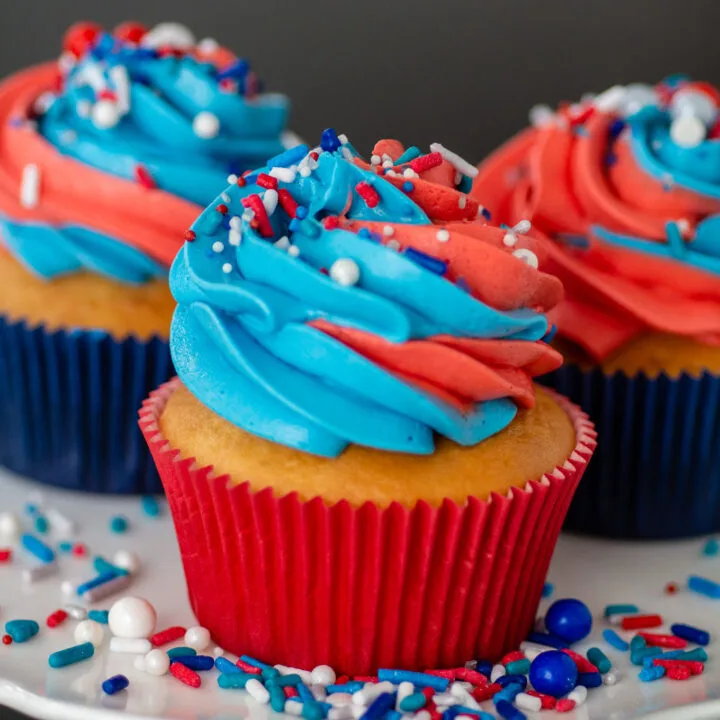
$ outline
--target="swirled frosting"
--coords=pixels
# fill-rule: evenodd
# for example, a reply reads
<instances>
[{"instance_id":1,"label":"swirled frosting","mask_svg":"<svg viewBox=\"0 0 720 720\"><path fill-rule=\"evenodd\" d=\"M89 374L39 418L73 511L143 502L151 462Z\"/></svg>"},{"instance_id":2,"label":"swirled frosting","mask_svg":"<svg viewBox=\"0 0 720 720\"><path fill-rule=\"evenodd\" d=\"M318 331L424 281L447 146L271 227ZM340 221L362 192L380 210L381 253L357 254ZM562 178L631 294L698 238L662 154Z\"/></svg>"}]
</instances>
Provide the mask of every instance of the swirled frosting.
<instances>
[{"instance_id":1,"label":"swirled frosting","mask_svg":"<svg viewBox=\"0 0 720 720\"><path fill-rule=\"evenodd\" d=\"M282 135L289 107L284 96L258 93L259 85L247 63L209 41L197 43L182 26L163 24L148 32L136 24L121 26L113 36L90 24L81 24L68 31L60 61L12 75L0 87L0 230L6 247L32 270L46 277L82 269L102 273L125 282L142 282L169 266L191 221L227 182L228 176L256 166L285 147ZM42 258L42 247L55 258Z\"/></svg>"},{"instance_id":2,"label":"swirled frosting","mask_svg":"<svg viewBox=\"0 0 720 720\"><path fill-rule=\"evenodd\" d=\"M512 223L524 217L555 242L548 243L545 270L561 277L566 290L565 299L551 315L561 334L584 347L599 362L636 336L653 330L689 336L705 344L720 344L720 148L716 90L675 77L654 88L639 86L618 87L577 105L535 114L538 121L482 163L471 194L485 203L498 221ZM696 99L710 115L701 119L678 102L683 93Z\"/></svg>"},{"instance_id":3,"label":"swirled frosting","mask_svg":"<svg viewBox=\"0 0 720 720\"><path fill-rule=\"evenodd\" d=\"M529 237L507 239L507 232L476 221L480 206L464 193L466 163L440 146L427 156L391 140L378 143L369 164L362 161L347 140L328 129L316 150L301 146L272 159L264 169L241 178L206 209L193 226L170 271L171 289L178 303L171 331L171 350L177 372L190 391L221 416L240 427L271 440L320 455L336 456L350 443L409 453L431 453L435 431L463 445L473 445L507 427L519 408L534 404L532 377L559 366L562 358L543 341L549 328L544 312L557 303L563 291L558 280L537 271Z\"/></svg>"}]
</instances>

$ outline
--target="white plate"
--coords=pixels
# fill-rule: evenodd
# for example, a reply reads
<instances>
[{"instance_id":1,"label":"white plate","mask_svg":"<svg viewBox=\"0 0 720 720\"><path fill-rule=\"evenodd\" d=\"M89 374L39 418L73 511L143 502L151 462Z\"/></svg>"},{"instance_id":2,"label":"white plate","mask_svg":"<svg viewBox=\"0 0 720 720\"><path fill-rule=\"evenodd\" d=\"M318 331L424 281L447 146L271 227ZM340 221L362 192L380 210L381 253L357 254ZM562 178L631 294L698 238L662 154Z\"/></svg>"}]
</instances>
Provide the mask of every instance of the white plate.
<instances>
[{"instance_id":1,"label":"white plate","mask_svg":"<svg viewBox=\"0 0 720 720\"><path fill-rule=\"evenodd\" d=\"M263 720L273 713L265 706L258 705L243 692L220 690L215 683L216 671L205 674L203 687L197 691L184 686L172 677L154 678L134 669L132 657L108 653L105 647L91 660L59 671L48 668L48 653L72 645L73 620L52 631L44 627L44 618L65 603L60 591L61 579L86 580L94 575L90 561L63 555L59 575L28 587L21 584L22 552L17 552L13 564L0 566L0 622L20 617L38 620L43 626L39 635L25 644L0 645L0 702L34 717L56 720L133 720L163 717L175 720L227 720L240 717ZM563 536L555 555L549 578L555 585L555 597L580 597L599 615L607 603L633 602L646 611L660 613L670 622L684 622L704 627L720 638L720 602L683 592L671 597L662 592L667 581L683 583L692 572L720 580L720 559L701 556L702 540L667 543L624 543ZM0 512L11 511L23 515L23 506L40 489L47 503L80 523L79 537L93 552L109 559L120 548L138 551L145 565L129 592L149 598L159 612L159 627L193 624L171 522L167 513L155 520L144 516L139 499L122 499L49 490L0 472ZM620 720L653 714L654 720L687 720L720 717L720 702L702 703L720 697L720 665L714 657L714 643L709 648L710 657L705 674L682 683L664 680L645 685L637 680L638 668L630 667L627 655L612 650L599 638L605 623L597 620L591 641L580 644L579 652L596 643L605 650L622 677L618 685L591 690L587 704L563 716L545 712L534 717L574 720ZM127 675L132 683L128 690L110 698L102 694L101 681L119 672ZM110 533L109 519L118 513L128 517L131 527L126 535ZM108 608L110 600L98 605Z\"/></svg>"}]
</instances>

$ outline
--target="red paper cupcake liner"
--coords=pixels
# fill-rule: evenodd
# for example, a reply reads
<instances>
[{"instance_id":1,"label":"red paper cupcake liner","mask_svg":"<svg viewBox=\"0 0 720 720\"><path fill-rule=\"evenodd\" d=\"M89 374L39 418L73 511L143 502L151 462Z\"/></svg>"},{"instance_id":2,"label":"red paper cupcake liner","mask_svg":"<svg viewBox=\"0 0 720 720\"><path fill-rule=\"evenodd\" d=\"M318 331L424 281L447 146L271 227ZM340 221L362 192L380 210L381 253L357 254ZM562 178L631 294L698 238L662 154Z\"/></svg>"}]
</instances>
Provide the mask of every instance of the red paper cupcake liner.
<instances>
[{"instance_id":1,"label":"red paper cupcake liner","mask_svg":"<svg viewBox=\"0 0 720 720\"><path fill-rule=\"evenodd\" d=\"M278 498L270 487L254 493L247 482L230 486L230 476L214 476L212 466L198 468L193 458L184 458L164 438L157 424L168 399L180 382L176 379L156 389L140 410L140 426L159 470L173 516L193 611L218 644L232 652L249 654L267 662L309 668L325 663L346 674L365 674L384 666L408 668L455 667L471 657L498 658L523 640L532 627L552 553L574 491L595 448L595 429L585 414L561 396L554 397L573 421L578 444L566 462L541 478L504 495L494 494L486 501L471 497L461 505L446 499L439 508L420 501L411 509L396 503L382 509L369 502L355 509L345 500L329 506L320 498L303 501L294 493Z\"/></svg>"}]
</instances>

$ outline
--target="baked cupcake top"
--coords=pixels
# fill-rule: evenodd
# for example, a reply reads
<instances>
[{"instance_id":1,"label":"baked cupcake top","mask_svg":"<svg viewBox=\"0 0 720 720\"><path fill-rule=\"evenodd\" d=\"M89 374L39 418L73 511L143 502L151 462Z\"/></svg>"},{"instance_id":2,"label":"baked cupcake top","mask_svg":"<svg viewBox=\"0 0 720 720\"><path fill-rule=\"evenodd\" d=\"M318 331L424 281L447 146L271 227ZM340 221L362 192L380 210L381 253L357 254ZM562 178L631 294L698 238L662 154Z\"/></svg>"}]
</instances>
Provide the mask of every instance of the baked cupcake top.
<instances>
[{"instance_id":1,"label":"baked cupcake top","mask_svg":"<svg viewBox=\"0 0 720 720\"><path fill-rule=\"evenodd\" d=\"M684 335L705 344L720 345L720 124L718 116L719 92L711 86L676 76L655 87L640 85L619 86L554 112L547 108L534 108L532 127L504 146L482 164L471 194L489 207L500 223L529 217L535 228L553 238L545 271L559 275L566 288L565 300L552 315L560 334L584 347L596 359L601 361L637 335L653 331Z\"/></svg>"},{"instance_id":2,"label":"baked cupcake top","mask_svg":"<svg viewBox=\"0 0 720 720\"><path fill-rule=\"evenodd\" d=\"M187 27L166 23L149 30L133 22L119 26L111 35L92 23L80 23L67 31L60 60L12 75L0 86L1 142L0 181L0 232L7 247L36 273L48 277L84 268L133 283L164 272L177 252L185 228L227 182L228 175L241 172L282 151L288 103L284 96L260 93L260 84L246 62L209 40L197 43Z\"/></svg>"},{"instance_id":3,"label":"baked cupcake top","mask_svg":"<svg viewBox=\"0 0 720 720\"><path fill-rule=\"evenodd\" d=\"M211 204L194 224L170 272L171 289L178 303L171 331L171 352L179 376L194 395L219 415L246 430L279 443L321 455L336 456L350 443L409 453L432 453L434 431L464 445L476 444L507 426L520 408L534 404L532 377L558 367L562 358L542 340L549 330L545 312L560 300L561 282L538 271L527 224L508 231L476 221L481 208L463 192L473 168L440 145L427 155L393 141L380 141L366 164L344 137L327 130L318 149L299 146L270 160L265 168L242 177Z\"/></svg>"}]
</instances>

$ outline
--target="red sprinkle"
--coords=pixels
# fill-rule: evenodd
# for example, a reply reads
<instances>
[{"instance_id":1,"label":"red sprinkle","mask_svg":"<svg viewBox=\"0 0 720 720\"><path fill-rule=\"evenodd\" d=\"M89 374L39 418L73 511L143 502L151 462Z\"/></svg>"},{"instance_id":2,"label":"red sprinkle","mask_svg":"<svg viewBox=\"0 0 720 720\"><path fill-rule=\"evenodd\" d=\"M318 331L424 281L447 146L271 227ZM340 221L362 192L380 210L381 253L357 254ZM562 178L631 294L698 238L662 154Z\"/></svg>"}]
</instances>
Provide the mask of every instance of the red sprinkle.
<instances>
[{"instance_id":1,"label":"red sprinkle","mask_svg":"<svg viewBox=\"0 0 720 720\"><path fill-rule=\"evenodd\" d=\"M555 711L563 713L565 712L569 712L574 709L576 705L575 701L567 698L557 700L555 707Z\"/></svg>"},{"instance_id":2,"label":"red sprinkle","mask_svg":"<svg viewBox=\"0 0 720 720\"><path fill-rule=\"evenodd\" d=\"M363 682L369 682L374 683L378 682L378 680L377 676L371 676L367 675L369 676L354 676L353 679L354 681Z\"/></svg>"},{"instance_id":3,"label":"red sprinkle","mask_svg":"<svg viewBox=\"0 0 720 720\"><path fill-rule=\"evenodd\" d=\"M6 634L2 636L2 642L4 645L8 645L12 644L13 640L11 636L7 634Z\"/></svg>"},{"instance_id":4,"label":"red sprinkle","mask_svg":"<svg viewBox=\"0 0 720 720\"><path fill-rule=\"evenodd\" d=\"M443 160L442 155L438 152L433 152L417 158L409 163L410 168L414 171L419 174L424 171L428 170L441 165Z\"/></svg>"},{"instance_id":5,"label":"red sprinkle","mask_svg":"<svg viewBox=\"0 0 720 720\"><path fill-rule=\"evenodd\" d=\"M278 189L278 179L265 173L261 173L257 176L256 183L259 187L267 189Z\"/></svg>"},{"instance_id":6,"label":"red sprinkle","mask_svg":"<svg viewBox=\"0 0 720 720\"><path fill-rule=\"evenodd\" d=\"M338 228L340 224L340 219L336 216L326 216L322 221L323 226L328 230L332 230Z\"/></svg>"},{"instance_id":7,"label":"red sprinkle","mask_svg":"<svg viewBox=\"0 0 720 720\"><path fill-rule=\"evenodd\" d=\"M451 680L455 680L456 676L456 672L452 670L429 669L424 671L425 675L426 674Z\"/></svg>"},{"instance_id":8,"label":"red sprinkle","mask_svg":"<svg viewBox=\"0 0 720 720\"><path fill-rule=\"evenodd\" d=\"M311 151L309 154L311 158L315 161L317 161L319 157L319 153L316 151Z\"/></svg>"},{"instance_id":9,"label":"red sprinkle","mask_svg":"<svg viewBox=\"0 0 720 720\"><path fill-rule=\"evenodd\" d=\"M544 710L551 710L555 708L557 702L556 698L552 697L552 696L540 693L534 690L527 689L525 692L531 696L540 698L542 704L541 707Z\"/></svg>"},{"instance_id":10,"label":"red sprinkle","mask_svg":"<svg viewBox=\"0 0 720 720\"><path fill-rule=\"evenodd\" d=\"M355 190L362 199L364 200L368 207L373 208L379 205L380 197L377 191L367 182L364 181L359 183L355 186Z\"/></svg>"},{"instance_id":11,"label":"red sprinkle","mask_svg":"<svg viewBox=\"0 0 720 720\"><path fill-rule=\"evenodd\" d=\"M284 686L283 689L286 698L298 697L299 694L296 688L291 686Z\"/></svg>"},{"instance_id":12,"label":"red sprinkle","mask_svg":"<svg viewBox=\"0 0 720 720\"><path fill-rule=\"evenodd\" d=\"M189 229L185 231L184 236L184 240L188 242L192 242L195 241L196 237L196 233L192 230Z\"/></svg>"},{"instance_id":13,"label":"red sprinkle","mask_svg":"<svg viewBox=\"0 0 720 720\"><path fill-rule=\"evenodd\" d=\"M582 673L586 673L590 672L595 673L599 672L598 668L583 656L569 649L563 649L562 652L563 652L571 657L577 666L578 672Z\"/></svg>"},{"instance_id":14,"label":"red sprinkle","mask_svg":"<svg viewBox=\"0 0 720 720\"><path fill-rule=\"evenodd\" d=\"M500 664L504 665L521 660L525 659L525 654L521 651L517 650L506 654L500 661Z\"/></svg>"},{"instance_id":15,"label":"red sprinkle","mask_svg":"<svg viewBox=\"0 0 720 720\"><path fill-rule=\"evenodd\" d=\"M115 92L108 89L104 89L99 91L97 96L99 100L108 100L115 101L117 100L117 96Z\"/></svg>"},{"instance_id":16,"label":"red sprinkle","mask_svg":"<svg viewBox=\"0 0 720 720\"><path fill-rule=\"evenodd\" d=\"M201 679L198 673L179 662L172 662L169 671L173 676L188 686L195 688L199 688L201 684Z\"/></svg>"},{"instance_id":17,"label":"red sprinkle","mask_svg":"<svg viewBox=\"0 0 720 720\"><path fill-rule=\"evenodd\" d=\"M224 215L228 214L228 207L225 203L221 203L216 206L215 210Z\"/></svg>"},{"instance_id":18,"label":"red sprinkle","mask_svg":"<svg viewBox=\"0 0 720 720\"><path fill-rule=\"evenodd\" d=\"M431 688L427 687L421 689L421 693L423 694L427 701L431 701L436 691Z\"/></svg>"},{"instance_id":19,"label":"red sprinkle","mask_svg":"<svg viewBox=\"0 0 720 720\"><path fill-rule=\"evenodd\" d=\"M674 680L686 680L692 675L690 668L680 665L674 665L666 669L666 673L665 677Z\"/></svg>"},{"instance_id":20,"label":"red sprinkle","mask_svg":"<svg viewBox=\"0 0 720 720\"><path fill-rule=\"evenodd\" d=\"M238 659L235 664L242 670L247 673L259 675L261 674L261 669L253 666L246 663L240 659Z\"/></svg>"},{"instance_id":21,"label":"red sprinkle","mask_svg":"<svg viewBox=\"0 0 720 720\"><path fill-rule=\"evenodd\" d=\"M77 557L82 558L87 556L88 550L87 546L83 543L76 543L72 549L72 554Z\"/></svg>"},{"instance_id":22,"label":"red sprinkle","mask_svg":"<svg viewBox=\"0 0 720 720\"><path fill-rule=\"evenodd\" d=\"M496 683L492 683L482 687L477 687L472 690L471 695L478 703L490 699L502 689L502 687Z\"/></svg>"},{"instance_id":23,"label":"red sprinkle","mask_svg":"<svg viewBox=\"0 0 720 720\"><path fill-rule=\"evenodd\" d=\"M283 210L291 217L295 217L297 212L298 204L287 189L280 189L278 192L278 201ZM326 220L330 220L329 216Z\"/></svg>"},{"instance_id":24,"label":"red sprinkle","mask_svg":"<svg viewBox=\"0 0 720 720\"><path fill-rule=\"evenodd\" d=\"M257 229L263 237L272 237L273 233L273 229L261 198L258 194L253 194L242 198L242 204L253 211L255 215L254 219L258 224Z\"/></svg>"},{"instance_id":25,"label":"red sprinkle","mask_svg":"<svg viewBox=\"0 0 720 720\"><path fill-rule=\"evenodd\" d=\"M156 633L150 637L150 641L153 646L156 647L169 643L184 637L186 630L184 627L178 626L173 626Z\"/></svg>"},{"instance_id":26,"label":"red sprinkle","mask_svg":"<svg viewBox=\"0 0 720 720\"><path fill-rule=\"evenodd\" d=\"M637 615L624 617L621 622L621 627L626 630L652 628L663 625L662 616L656 615Z\"/></svg>"},{"instance_id":27,"label":"red sprinkle","mask_svg":"<svg viewBox=\"0 0 720 720\"><path fill-rule=\"evenodd\" d=\"M135 170L135 177L138 183L139 184L148 189L155 189L157 185L154 179L148 170L142 165L136 165Z\"/></svg>"},{"instance_id":28,"label":"red sprinkle","mask_svg":"<svg viewBox=\"0 0 720 720\"><path fill-rule=\"evenodd\" d=\"M655 658L652 663L657 666L661 666L667 668L675 667L679 666L688 668L692 675L701 675L704 671L704 663L697 661L666 660L659 658Z\"/></svg>"},{"instance_id":29,"label":"red sprinkle","mask_svg":"<svg viewBox=\"0 0 720 720\"><path fill-rule=\"evenodd\" d=\"M661 647L675 649L682 649L687 647L687 641L682 638L673 635L659 634L640 632L639 634L646 642L647 646Z\"/></svg>"},{"instance_id":30,"label":"red sprinkle","mask_svg":"<svg viewBox=\"0 0 720 720\"><path fill-rule=\"evenodd\" d=\"M488 683L487 678L482 673L466 668L459 668L454 671L455 679L462 681L469 682L475 686L485 687Z\"/></svg>"},{"instance_id":31,"label":"red sprinkle","mask_svg":"<svg viewBox=\"0 0 720 720\"><path fill-rule=\"evenodd\" d=\"M9 562L12 558L12 550L8 548L9 549L0 549L0 563L4 563Z\"/></svg>"},{"instance_id":32,"label":"red sprinkle","mask_svg":"<svg viewBox=\"0 0 720 720\"><path fill-rule=\"evenodd\" d=\"M677 584L673 582L668 582L664 588L664 592L671 595L676 594L678 591L678 586Z\"/></svg>"},{"instance_id":33,"label":"red sprinkle","mask_svg":"<svg viewBox=\"0 0 720 720\"><path fill-rule=\"evenodd\" d=\"M349 676L345 675L342 675L337 678L336 679L335 684L340 685L347 684L350 680Z\"/></svg>"},{"instance_id":34,"label":"red sprinkle","mask_svg":"<svg viewBox=\"0 0 720 720\"><path fill-rule=\"evenodd\" d=\"M247 182L243 176L239 177L238 177L236 185L240 187L245 187L247 184Z\"/></svg>"},{"instance_id":35,"label":"red sprinkle","mask_svg":"<svg viewBox=\"0 0 720 720\"><path fill-rule=\"evenodd\" d=\"M63 623L67 619L68 615L64 610L60 609L53 613L48 616L46 620L46 624L49 628L53 628Z\"/></svg>"}]
</instances>

